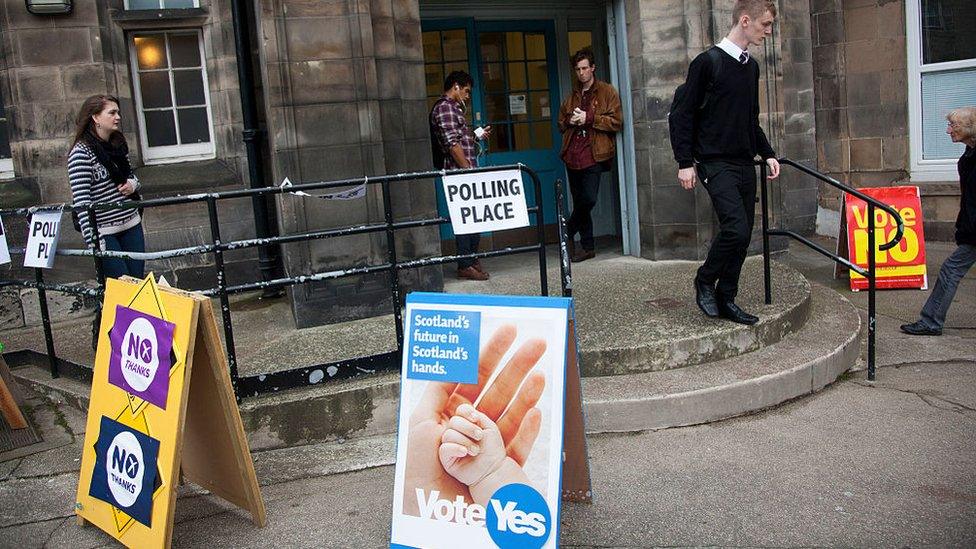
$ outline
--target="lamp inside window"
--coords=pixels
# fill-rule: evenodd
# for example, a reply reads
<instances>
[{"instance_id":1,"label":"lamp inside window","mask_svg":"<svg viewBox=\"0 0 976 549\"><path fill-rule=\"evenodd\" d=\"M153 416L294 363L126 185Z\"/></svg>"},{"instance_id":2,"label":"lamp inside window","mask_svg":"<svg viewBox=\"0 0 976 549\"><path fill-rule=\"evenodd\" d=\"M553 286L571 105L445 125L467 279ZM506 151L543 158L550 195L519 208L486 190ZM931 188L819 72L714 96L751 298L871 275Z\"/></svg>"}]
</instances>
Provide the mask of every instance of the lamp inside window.
<instances>
[{"instance_id":1,"label":"lamp inside window","mask_svg":"<svg viewBox=\"0 0 976 549\"><path fill-rule=\"evenodd\" d=\"M69 14L73 8L73 0L25 0L27 12L36 15L46 15Z\"/></svg>"}]
</instances>

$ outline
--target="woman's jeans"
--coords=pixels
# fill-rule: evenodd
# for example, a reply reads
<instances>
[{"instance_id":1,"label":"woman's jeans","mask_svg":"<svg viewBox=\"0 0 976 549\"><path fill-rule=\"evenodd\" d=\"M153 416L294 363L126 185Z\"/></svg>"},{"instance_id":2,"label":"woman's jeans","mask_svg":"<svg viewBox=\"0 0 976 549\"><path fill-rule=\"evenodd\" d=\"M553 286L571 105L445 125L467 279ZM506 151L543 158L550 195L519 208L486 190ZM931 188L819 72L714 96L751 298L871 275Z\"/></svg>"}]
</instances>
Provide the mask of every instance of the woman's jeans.
<instances>
[{"instance_id":1,"label":"woman's jeans","mask_svg":"<svg viewBox=\"0 0 976 549\"><path fill-rule=\"evenodd\" d=\"M976 246L961 243L942 265L938 277L931 294L922 309L920 322L930 329L942 329L945 322L946 316L955 294L959 283L976 261Z\"/></svg>"},{"instance_id":2,"label":"woman's jeans","mask_svg":"<svg viewBox=\"0 0 976 549\"><path fill-rule=\"evenodd\" d=\"M102 235L101 238L104 250L112 251L145 252L145 241L141 223L121 233L106 235ZM103 271L106 278L118 278L125 275L129 275L140 279L144 277L144 260L113 258L102 258Z\"/></svg>"}]
</instances>

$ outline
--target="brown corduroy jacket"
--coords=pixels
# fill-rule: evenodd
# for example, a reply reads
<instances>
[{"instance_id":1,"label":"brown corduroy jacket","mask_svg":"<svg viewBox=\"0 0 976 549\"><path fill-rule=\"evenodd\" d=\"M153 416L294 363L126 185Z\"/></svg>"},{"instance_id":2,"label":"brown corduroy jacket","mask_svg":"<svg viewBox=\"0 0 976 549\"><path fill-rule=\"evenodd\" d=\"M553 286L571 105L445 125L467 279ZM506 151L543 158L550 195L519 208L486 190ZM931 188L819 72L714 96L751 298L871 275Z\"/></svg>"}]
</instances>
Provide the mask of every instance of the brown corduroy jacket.
<instances>
[{"instance_id":1,"label":"brown corduroy jacket","mask_svg":"<svg viewBox=\"0 0 976 549\"><path fill-rule=\"evenodd\" d=\"M622 127L621 105L618 93L611 84L595 80L592 88L594 94L590 104L594 112L591 136L591 144L594 161L601 162L614 158L615 153L615 135ZM575 108L579 107L582 101L582 92L580 84L576 81L571 95L564 100L561 106L558 122L559 129L562 134L562 143L560 154L561 159L568 148L573 132L580 127L570 125L569 121Z\"/></svg>"}]
</instances>

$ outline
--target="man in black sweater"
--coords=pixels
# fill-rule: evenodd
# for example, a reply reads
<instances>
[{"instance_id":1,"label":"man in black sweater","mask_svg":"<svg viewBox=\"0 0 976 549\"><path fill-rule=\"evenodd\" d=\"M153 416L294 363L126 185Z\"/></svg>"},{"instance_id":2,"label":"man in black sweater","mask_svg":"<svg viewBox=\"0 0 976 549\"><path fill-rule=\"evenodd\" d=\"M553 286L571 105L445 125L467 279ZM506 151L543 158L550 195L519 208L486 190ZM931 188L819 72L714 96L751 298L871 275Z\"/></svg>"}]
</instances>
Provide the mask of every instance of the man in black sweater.
<instances>
[{"instance_id":1,"label":"man in black sweater","mask_svg":"<svg viewBox=\"0 0 976 549\"><path fill-rule=\"evenodd\" d=\"M767 164L770 180L778 177L780 169L776 156L758 122L759 108L758 92L759 66L746 49L750 46L760 46L771 33L777 11L774 3L766 0L737 0L733 9L733 26L728 35L711 51L703 52L692 61L684 87L676 95L669 118L672 149L679 165L678 178L683 188L693 190L698 175L709 194L720 224L720 230L695 278L696 302L708 317L722 317L743 324L754 324L759 318L744 311L735 304L741 268L747 253L753 228L756 194L755 156L760 155Z\"/></svg>"}]
</instances>

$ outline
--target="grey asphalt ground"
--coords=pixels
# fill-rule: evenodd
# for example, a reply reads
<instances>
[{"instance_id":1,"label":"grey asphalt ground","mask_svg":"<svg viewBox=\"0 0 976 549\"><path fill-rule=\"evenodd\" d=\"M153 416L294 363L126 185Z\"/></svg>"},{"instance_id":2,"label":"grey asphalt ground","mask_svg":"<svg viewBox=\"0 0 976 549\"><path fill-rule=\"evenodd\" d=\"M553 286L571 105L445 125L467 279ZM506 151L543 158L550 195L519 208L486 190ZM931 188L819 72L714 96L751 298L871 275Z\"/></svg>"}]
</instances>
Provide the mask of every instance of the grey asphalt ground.
<instances>
[{"instance_id":1,"label":"grey asphalt ground","mask_svg":"<svg viewBox=\"0 0 976 549\"><path fill-rule=\"evenodd\" d=\"M763 547L850 546L976 546L976 272L971 272L961 285L943 337L920 338L898 334L898 324L912 320L929 292L903 290L878 293L878 382L867 382L863 371L853 372L820 393L753 415L705 425L620 435L596 435L588 437L594 504L564 504L561 516L561 545L568 547L736 546ZM190 488L178 500L174 542L175 547L382 547L388 545L393 467L383 466L328 476L300 461L279 464L259 454L258 467L270 525L256 530L243 512ZM113 547L114 541L96 529L76 527L71 510L76 483L82 416L69 409L52 407L34 399L31 410L53 447L45 452L0 462L0 547ZM827 261L795 247L783 259L812 279L845 293L860 309L865 307L866 293L849 294L845 281L832 281ZM933 278L950 245L928 244L928 260Z\"/></svg>"}]
</instances>

